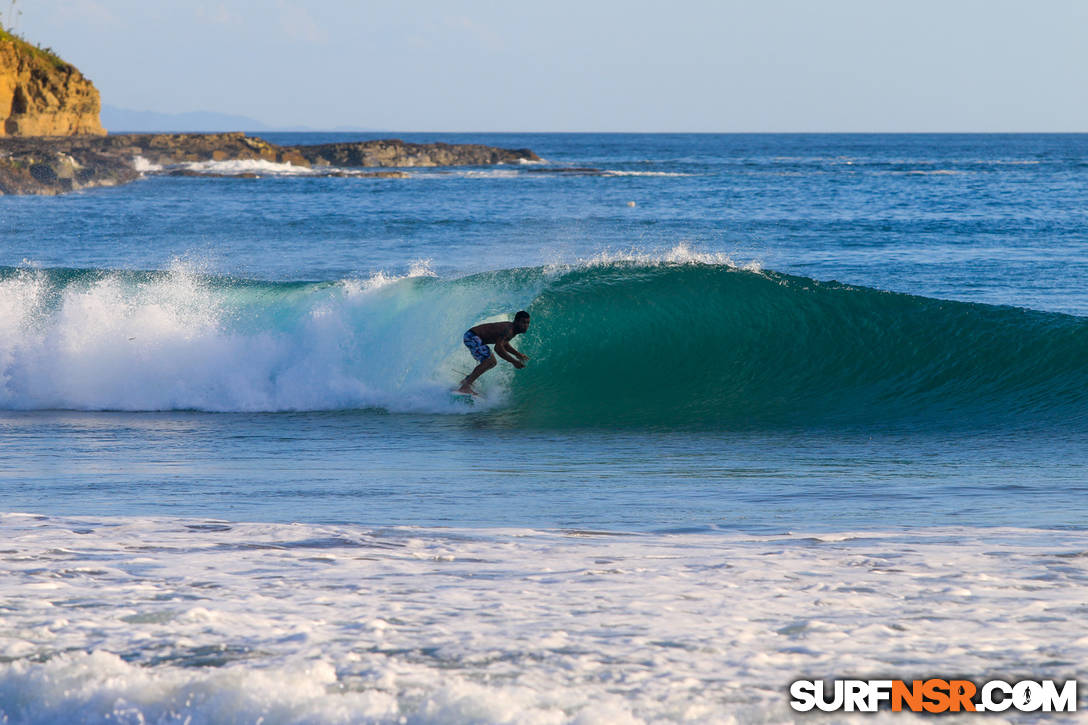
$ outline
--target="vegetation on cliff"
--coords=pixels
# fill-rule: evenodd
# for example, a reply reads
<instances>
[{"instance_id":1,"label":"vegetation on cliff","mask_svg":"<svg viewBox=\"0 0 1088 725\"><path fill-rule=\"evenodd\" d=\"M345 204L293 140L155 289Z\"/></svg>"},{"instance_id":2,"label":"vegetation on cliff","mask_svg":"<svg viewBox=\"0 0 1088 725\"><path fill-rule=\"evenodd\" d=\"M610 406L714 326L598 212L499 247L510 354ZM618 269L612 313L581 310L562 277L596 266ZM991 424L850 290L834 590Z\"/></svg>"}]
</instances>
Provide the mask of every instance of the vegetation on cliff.
<instances>
[{"instance_id":1,"label":"vegetation on cliff","mask_svg":"<svg viewBox=\"0 0 1088 725\"><path fill-rule=\"evenodd\" d=\"M37 57L53 65L58 71L69 72L75 68L62 59L49 47L43 48L33 44L26 40L21 36L0 26L0 42L10 42L21 52L33 57Z\"/></svg>"}]
</instances>

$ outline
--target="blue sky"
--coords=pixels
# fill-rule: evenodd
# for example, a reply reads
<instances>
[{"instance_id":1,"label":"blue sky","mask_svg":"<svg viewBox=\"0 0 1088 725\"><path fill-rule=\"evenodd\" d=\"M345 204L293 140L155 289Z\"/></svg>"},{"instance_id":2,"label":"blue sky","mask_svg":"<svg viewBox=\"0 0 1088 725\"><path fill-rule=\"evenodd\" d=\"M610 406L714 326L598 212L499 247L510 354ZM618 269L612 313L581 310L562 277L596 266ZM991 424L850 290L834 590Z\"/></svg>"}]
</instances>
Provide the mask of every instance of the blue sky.
<instances>
[{"instance_id":1,"label":"blue sky","mask_svg":"<svg viewBox=\"0 0 1088 725\"><path fill-rule=\"evenodd\" d=\"M171 113L202 110L244 115L274 126L351 127L408 131L1088 131L1088 99L1083 78L1088 62L1088 3L1081 0L902 0L751 0L744 2L549 0L545 2L292 0L159 2L143 0L16 0L16 30L38 44L52 47L96 82L106 105Z\"/></svg>"}]
</instances>

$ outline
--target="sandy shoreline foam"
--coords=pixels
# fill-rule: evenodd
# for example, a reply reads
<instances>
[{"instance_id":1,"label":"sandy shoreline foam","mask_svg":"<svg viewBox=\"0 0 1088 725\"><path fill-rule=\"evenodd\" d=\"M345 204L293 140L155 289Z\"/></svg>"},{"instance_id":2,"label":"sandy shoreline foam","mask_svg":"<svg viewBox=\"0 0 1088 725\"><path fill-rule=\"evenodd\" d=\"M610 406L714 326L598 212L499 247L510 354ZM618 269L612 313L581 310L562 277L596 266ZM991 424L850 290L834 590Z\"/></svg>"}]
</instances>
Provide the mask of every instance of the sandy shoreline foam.
<instances>
[{"instance_id":1,"label":"sandy shoreline foam","mask_svg":"<svg viewBox=\"0 0 1088 725\"><path fill-rule=\"evenodd\" d=\"M0 516L5 540L0 648L0 712L14 722L175 720L293 722L533 722L785 722L798 717L787 708L787 684L797 678L964 675L974 678L1072 678L1085 675L1088 639L1070 636L1083 612L1088 576L1088 533L1021 529L952 528L773 536L737 534L625 534L517 529L376 529L357 526L243 523L155 517L50 517L13 513Z\"/></svg>"}]
</instances>

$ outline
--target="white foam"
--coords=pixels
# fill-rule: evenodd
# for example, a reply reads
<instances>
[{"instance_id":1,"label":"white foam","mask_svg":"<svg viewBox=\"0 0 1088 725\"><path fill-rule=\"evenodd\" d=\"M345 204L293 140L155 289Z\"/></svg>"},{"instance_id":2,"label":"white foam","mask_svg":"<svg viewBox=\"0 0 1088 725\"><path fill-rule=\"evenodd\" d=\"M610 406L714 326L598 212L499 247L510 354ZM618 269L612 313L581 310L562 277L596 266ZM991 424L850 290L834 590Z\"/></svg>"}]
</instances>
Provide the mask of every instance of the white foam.
<instances>
[{"instance_id":1,"label":"white foam","mask_svg":"<svg viewBox=\"0 0 1088 725\"><path fill-rule=\"evenodd\" d=\"M418 179L451 178L480 179L512 179L527 178L525 174L515 169L497 168L493 169L444 170L438 171L420 171L414 170L410 172L411 178Z\"/></svg>"},{"instance_id":2,"label":"white foam","mask_svg":"<svg viewBox=\"0 0 1088 725\"><path fill-rule=\"evenodd\" d=\"M454 172L454 174L467 178L517 178L521 176L521 173L515 170L501 169L495 169L493 170L471 170L460 172Z\"/></svg>"},{"instance_id":3,"label":"white foam","mask_svg":"<svg viewBox=\"0 0 1088 725\"><path fill-rule=\"evenodd\" d=\"M358 295L409 279L423 277L438 278L431 268L431 259L414 261L406 274L400 275L387 273L383 270L376 271L365 279L357 278L346 279L339 283L348 295Z\"/></svg>"},{"instance_id":4,"label":"white foam","mask_svg":"<svg viewBox=\"0 0 1088 725\"><path fill-rule=\"evenodd\" d=\"M669 265L720 265L755 272L762 272L762 266L760 262L753 260L737 264L731 256L723 252L706 252L698 251L688 242L681 242L670 248L662 250L647 250L632 248L624 250L605 250L591 257L579 260L575 265L553 265L558 268L568 269L572 266L598 267L619 264L635 264L648 266Z\"/></svg>"},{"instance_id":5,"label":"white foam","mask_svg":"<svg viewBox=\"0 0 1088 725\"><path fill-rule=\"evenodd\" d=\"M197 173L202 173L222 175L232 175L251 174L285 176L324 175L329 173L329 169L316 169L295 165L288 162L280 163L262 159L251 159L249 160L233 160L188 162L176 165L174 167Z\"/></svg>"},{"instance_id":6,"label":"white foam","mask_svg":"<svg viewBox=\"0 0 1088 725\"><path fill-rule=\"evenodd\" d=\"M163 165L155 164L142 156L137 155L133 159L133 167L136 171L141 173L156 172L163 170Z\"/></svg>"},{"instance_id":7,"label":"white foam","mask_svg":"<svg viewBox=\"0 0 1088 725\"><path fill-rule=\"evenodd\" d=\"M626 177L683 177L692 176L693 174L677 172L649 171L605 170L602 174L603 176Z\"/></svg>"},{"instance_id":8,"label":"white foam","mask_svg":"<svg viewBox=\"0 0 1088 725\"><path fill-rule=\"evenodd\" d=\"M926 677L949 674L989 677L1084 678L1088 638L1069 636L1080 627L1088 570L1088 533L958 528L896 532L761 536L739 534L618 536L589 532L399 528L379 531L353 526L211 522L166 518L42 517L0 514L0 574L4 601L0 673L0 721L23 722L399 722L428 723L809 722L787 709L787 683L799 677Z\"/></svg>"},{"instance_id":9,"label":"white foam","mask_svg":"<svg viewBox=\"0 0 1088 725\"><path fill-rule=\"evenodd\" d=\"M377 407L389 410L463 413L469 410L449 399L448 391L471 362L460 341L463 331L484 318L526 306L536 293L534 288L481 289L470 284L439 283L424 261L400 276L378 273L369 278L285 288L219 285L179 262L166 274L140 280L117 273L56 287L46 272L28 269L0 282L0 408L31 409L267 411L343 409ZM507 377L497 373L483 386L494 388L489 400L500 401Z\"/></svg>"}]
</instances>

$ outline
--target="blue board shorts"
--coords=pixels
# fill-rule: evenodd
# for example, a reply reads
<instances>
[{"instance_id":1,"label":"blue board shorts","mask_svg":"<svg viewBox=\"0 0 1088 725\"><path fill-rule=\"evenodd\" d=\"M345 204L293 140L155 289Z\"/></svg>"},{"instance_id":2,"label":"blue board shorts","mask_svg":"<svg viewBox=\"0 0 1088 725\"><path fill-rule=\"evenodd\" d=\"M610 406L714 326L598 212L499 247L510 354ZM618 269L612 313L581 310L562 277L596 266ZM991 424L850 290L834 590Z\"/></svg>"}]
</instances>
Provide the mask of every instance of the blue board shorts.
<instances>
[{"instance_id":1,"label":"blue board shorts","mask_svg":"<svg viewBox=\"0 0 1088 725\"><path fill-rule=\"evenodd\" d=\"M474 359L478 362L482 362L491 357L491 349L484 343L480 337L469 330L464 333L463 340L464 344L469 350Z\"/></svg>"}]
</instances>

